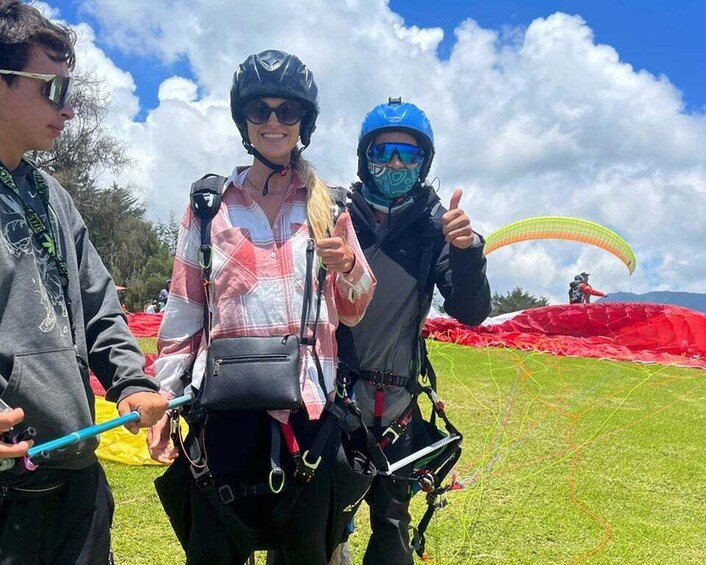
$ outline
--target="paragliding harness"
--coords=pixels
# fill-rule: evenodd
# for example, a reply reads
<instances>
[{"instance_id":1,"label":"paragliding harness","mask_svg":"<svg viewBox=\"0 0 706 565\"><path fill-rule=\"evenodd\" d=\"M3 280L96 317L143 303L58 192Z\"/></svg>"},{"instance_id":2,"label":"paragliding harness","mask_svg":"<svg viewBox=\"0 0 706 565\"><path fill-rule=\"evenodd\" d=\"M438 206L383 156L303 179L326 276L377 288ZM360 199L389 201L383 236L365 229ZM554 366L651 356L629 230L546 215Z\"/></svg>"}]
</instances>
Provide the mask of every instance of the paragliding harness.
<instances>
[{"instance_id":1,"label":"paragliding harness","mask_svg":"<svg viewBox=\"0 0 706 565\"><path fill-rule=\"evenodd\" d=\"M336 435L346 428L344 421L349 415L359 421L366 433L366 444L371 457L364 468L353 471L350 458L338 448L332 467L335 500L331 504L337 511L330 521L327 537L327 551L329 556L344 537L345 528L361 503L378 470L386 468L386 461L371 432L363 424L362 415L346 394L337 389L335 401L326 403L323 422L308 450L301 452L290 421L286 425L271 418L270 474L264 483L253 485L217 484L208 466L207 455L203 445L204 429L208 421L209 411L201 402L198 394L192 406L184 408L183 415L192 430L185 442L181 436L179 423L180 411L173 411L171 430L174 444L179 446L188 461L191 474L199 491L205 494L229 535L246 554L256 549L272 549L271 534L246 527L228 505L236 500L254 496L283 493L281 500L275 507L273 516L276 523L286 528L305 486L312 481L334 430ZM204 328L206 343L211 344L208 338L213 316L209 307L211 278L211 223L220 207L226 178L209 173L191 185L191 207L201 224L200 262L205 293ZM315 349L316 329L326 274L324 267L318 269L316 317L310 338L303 336L313 292L312 275L314 248L312 239L307 246L307 272L304 293L301 333L299 343L311 347L322 391L326 390L321 366ZM282 438L293 461L293 482L288 479L280 464L280 448ZM340 202L337 189L330 188L334 202ZM187 385L191 378L188 374L183 379Z\"/></svg>"},{"instance_id":2,"label":"paragliding harness","mask_svg":"<svg viewBox=\"0 0 706 565\"><path fill-rule=\"evenodd\" d=\"M453 480L447 485L442 484L461 456L462 435L449 419L443 403L436 394L436 374L427 354L425 339L421 335L415 340L414 351L415 366L411 374L418 378L397 375L383 371L363 371L339 362L339 376L352 386L358 378L364 380L376 387L374 414L374 431L379 438L378 445L383 450L403 436L410 424L414 427L413 434L413 453L399 461L390 464L387 471L378 469L381 475L409 481L412 495L420 491L426 492L427 509L419 523L413 530L410 546L422 558L425 550L425 532L436 510L447 505L446 492L458 487ZM422 316L426 287L430 272L434 241L437 236L431 225L422 233L418 283L418 309L417 328L421 329L423 322ZM383 430L381 424L384 408L384 391L393 386L404 386L412 396L411 401L399 417ZM418 397L425 393L431 402L431 414L429 420L422 419L417 405ZM395 471L412 463L412 470L408 476L395 475ZM437 428L437 417L443 421L445 430ZM415 370L417 357L419 361L419 369Z\"/></svg>"},{"instance_id":3,"label":"paragliding harness","mask_svg":"<svg viewBox=\"0 0 706 565\"><path fill-rule=\"evenodd\" d=\"M579 304L583 302L583 294L578 286L584 281L572 281L569 286L570 286L569 293L568 292L569 300L569 304Z\"/></svg>"}]
</instances>

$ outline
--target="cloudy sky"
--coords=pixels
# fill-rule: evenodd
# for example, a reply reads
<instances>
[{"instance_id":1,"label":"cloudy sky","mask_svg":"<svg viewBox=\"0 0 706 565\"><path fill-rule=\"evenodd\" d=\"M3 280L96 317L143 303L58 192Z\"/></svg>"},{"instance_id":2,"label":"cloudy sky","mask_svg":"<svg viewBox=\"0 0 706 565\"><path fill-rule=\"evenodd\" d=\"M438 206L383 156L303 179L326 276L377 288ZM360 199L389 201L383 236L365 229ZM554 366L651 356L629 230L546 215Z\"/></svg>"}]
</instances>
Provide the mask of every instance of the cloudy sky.
<instances>
[{"instance_id":1,"label":"cloudy sky","mask_svg":"<svg viewBox=\"0 0 706 565\"><path fill-rule=\"evenodd\" d=\"M572 242L528 242L501 249L489 255L488 272L493 290L504 293L517 286L556 302L565 302L568 283L577 272L590 271L594 286L608 292L666 290L706 292L706 91L702 66L705 40L697 36L698 21L686 12L693 2L679 2L671 23L665 14L623 10L619 15L602 12L596 6L607 2L537 2L530 10L520 2L496 2L494 11L475 2L436 1L433 15L425 7L433 3L374 0L149 0L52 0L45 6L52 16L73 25L79 33L79 67L103 78L111 101L110 127L127 145L135 164L120 175L117 182L134 185L148 205L150 218L165 220L172 211L179 219L187 202L190 182L208 172L229 173L235 165L249 162L229 113L228 94L233 69L251 53L274 47L295 53L314 71L320 90L321 115L307 155L327 181L347 185L355 178L355 150L360 123L367 110L391 96L400 96L424 108L434 127L437 154L430 173L445 203L456 186L465 190L462 203L476 230L486 235L512 221L540 215L568 215L595 221L613 229L631 244L639 265L630 278L624 265L605 251Z\"/></svg>"}]
</instances>

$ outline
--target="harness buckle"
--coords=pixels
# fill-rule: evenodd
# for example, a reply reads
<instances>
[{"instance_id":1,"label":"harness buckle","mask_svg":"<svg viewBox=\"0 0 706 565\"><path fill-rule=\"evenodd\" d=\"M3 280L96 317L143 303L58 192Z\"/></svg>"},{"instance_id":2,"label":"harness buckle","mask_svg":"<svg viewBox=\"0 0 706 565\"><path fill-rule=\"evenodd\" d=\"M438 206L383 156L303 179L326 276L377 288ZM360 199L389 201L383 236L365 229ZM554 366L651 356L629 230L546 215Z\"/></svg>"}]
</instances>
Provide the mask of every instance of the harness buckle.
<instances>
[{"instance_id":1,"label":"harness buckle","mask_svg":"<svg viewBox=\"0 0 706 565\"><path fill-rule=\"evenodd\" d=\"M190 466L190 471L196 483L197 488L202 492L213 486L215 483L207 464L204 463L203 467L198 467L192 464Z\"/></svg>"},{"instance_id":2,"label":"harness buckle","mask_svg":"<svg viewBox=\"0 0 706 565\"><path fill-rule=\"evenodd\" d=\"M175 409L170 412L169 416L170 432L170 437L175 444L175 446L178 440L179 422L179 413L177 409Z\"/></svg>"},{"instance_id":3,"label":"harness buckle","mask_svg":"<svg viewBox=\"0 0 706 565\"><path fill-rule=\"evenodd\" d=\"M436 498L438 499L434 502L433 507L434 510L438 510L443 508L447 506L448 504L448 499L446 494L445 492Z\"/></svg>"},{"instance_id":4,"label":"harness buckle","mask_svg":"<svg viewBox=\"0 0 706 565\"><path fill-rule=\"evenodd\" d=\"M342 399L347 396L347 387L348 383L346 378L338 377L335 381L335 391L337 396Z\"/></svg>"},{"instance_id":5,"label":"harness buckle","mask_svg":"<svg viewBox=\"0 0 706 565\"><path fill-rule=\"evenodd\" d=\"M270 490L273 494L277 494L281 493L284 488L286 480L285 474L282 468L278 467L271 468L268 478L268 485Z\"/></svg>"},{"instance_id":6,"label":"harness buckle","mask_svg":"<svg viewBox=\"0 0 706 565\"><path fill-rule=\"evenodd\" d=\"M224 504L229 504L235 500L235 497L231 488L229 485L225 484L218 488L218 493L221 500Z\"/></svg>"},{"instance_id":7,"label":"harness buckle","mask_svg":"<svg viewBox=\"0 0 706 565\"><path fill-rule=\"evenodd\" d=\"M436 481L434 476L432 472L428 470L423 470L418 473L417 480L419 485L422 491L428 494L432 493L435 487Z\"/></svg>"},{"instance_id":8,"label":"harness buckle","mask_svg":"<svg viewBox=\"0 0 706 565\"><path fill-rule=\"evenodd\" d=\"M383 432L382 437L389 436L388 443L393 445L399 438L404 431L399 425L394 425L398 422L394 422Z\"/></svg>"},{"instance_id":9,"label":"harness buckle","mask_svg":"<svg viewBox=\"0 0 706 565\"><path fill-rule=\"evenodd\" d=\"M297 467L295 474L296 478L306 483L311 481L322 459L321 455L313 462L310 463L307 459L310 450L306 450L301 456L300 460L301 462Z\"/></svg>"},{"instance_id":10,"label":"harness buckle","mask_svg":"<svg viewBox=\"0 0 706 565\"><path fill-rule=\"evenodd\" d=\"M362 417L362 413L360 409L355 402L346 396L343 400L344 405L350 413L354 415L356 418L361 419Z\"/></svg>"},{"instance_id":11,"label":"harness buckle","mask_svg":"<svg viewBox=\"0 0 706 565\"><path fill-rule=\"evenodd\" d=\"M394 376L392 372L389 371L371 370L367 379L372 385L380 389L385 389L389 388L393 386L392 381Z\"/></svg>"}]
</instances>

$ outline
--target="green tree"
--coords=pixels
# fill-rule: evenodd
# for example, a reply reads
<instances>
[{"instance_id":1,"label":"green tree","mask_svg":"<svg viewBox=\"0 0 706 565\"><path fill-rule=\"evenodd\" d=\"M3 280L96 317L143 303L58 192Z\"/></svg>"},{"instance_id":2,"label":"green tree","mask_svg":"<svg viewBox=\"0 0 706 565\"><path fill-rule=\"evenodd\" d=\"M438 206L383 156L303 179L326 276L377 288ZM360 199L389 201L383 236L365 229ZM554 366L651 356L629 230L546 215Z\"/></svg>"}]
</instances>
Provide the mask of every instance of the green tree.
<instances>
[{"instance_id":1,"label":"green tree","mask_svg":"<svg viewBox=\"0 0 706 565\"><path fill-rule=\"evenodd\" d=\"M72 105L75 111L75 117L67 123L65 130L56 142L52 151L37 153L35 159L39 167L53 174L76 200L77 206L81 203L79 198L81 189L88 190L92 189L101 173L107 170L117 173L132 162L126 157L124 144L114 137L104 123L109 111L109 98L100 81L88 74L75 74L76 84L72 97Z\"/></svg>"},{"instance_id":2,"label":"green tree","mask_svg":"<svg viewBox=\"0 0 706 565\"><path fill-rule=\"evenodd\" d=\"M76 92L72 101L77 116L68 122L66 128L51 152L35 154L35 158L39 166L54 175L71 195L88 228L93 243L116 283L128 287L121 298L130 310L141 310L145 300L156 298L166 279L171 275L173 259L173 245L160 228L145 219L145 209L136 194L134 187L126 187L115 184L107 188L97 186L100 175L107 170L118 173L131 163L126 156L124 144L114 137L104 123L108 113L108 97L100 81L87 75L77 76ZM173 221L165 229L172 229Z\"/></svg>"},{"instance_id":3,"label":"green tree","mask_svg":"<svg viewBox=\"0 0 706 565\"><path fill-rule=\"evenodd\" d=\"M161 238L156 227L144 219L145 209L130 189L114 185L108 189L85 191L83 198L83 216L94 244L109 271L117 283L127 287L124 296L124 301L130 310L141 310L145 300L156 298L166 279L171 276L173 261L169 247Z\"/></svg>"},{"instance_id":4,"label":"green tree","mask_svg":"<svg viewBox=\"0 0 706 565\"><path fill-rule=\"evenodd\" d=\"M166 223L159 222L156 227L160 240L168 246L170 255L174 256L176 253L177 242L180 224L176 219L174 212L170 211L168 222Z\"/></svg>"},{"instance_id":5,"label":"green tree","mask_svg":"<svg viewBox=\"0 0 706 565\"><path fill-rule=\"evenodd\" d=\"M521 310L545 306L548 306L548 299L543 297L539 298L533 296L519 287L517 287L503 295L496 293L493 294L491 300L491 316L494 316L506 313L515 312Z\"/></svg>"}]
</instances>

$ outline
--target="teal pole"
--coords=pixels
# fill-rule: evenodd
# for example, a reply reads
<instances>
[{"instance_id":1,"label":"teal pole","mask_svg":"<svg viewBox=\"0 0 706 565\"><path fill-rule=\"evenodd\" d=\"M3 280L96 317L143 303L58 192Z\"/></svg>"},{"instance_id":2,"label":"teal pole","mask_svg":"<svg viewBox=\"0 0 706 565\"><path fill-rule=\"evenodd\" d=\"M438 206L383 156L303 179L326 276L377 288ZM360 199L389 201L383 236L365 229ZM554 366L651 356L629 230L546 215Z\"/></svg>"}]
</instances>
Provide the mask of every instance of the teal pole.
<instances>
[{"instance_id":1,"label":"teal pole","mask_svg":"<svg viewBox=\"0 0 706 565\"><path fill-rule=\"evenodd\" d=\"M31 447L27 452L27 457L30 459L39 455L44 455L53 451L79 442L96 436L102 433L132 422L137 422L140 416L139 412L133 411L127 414L99 424L94 425L53 440ZM176 408L191 403L193 399L191 393L174 399L169 402L168 407L170 409Z\"/></svg>"}]
</instances>

